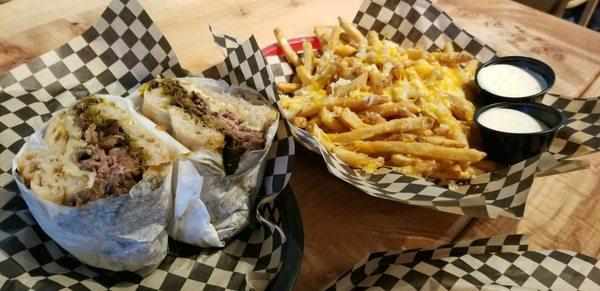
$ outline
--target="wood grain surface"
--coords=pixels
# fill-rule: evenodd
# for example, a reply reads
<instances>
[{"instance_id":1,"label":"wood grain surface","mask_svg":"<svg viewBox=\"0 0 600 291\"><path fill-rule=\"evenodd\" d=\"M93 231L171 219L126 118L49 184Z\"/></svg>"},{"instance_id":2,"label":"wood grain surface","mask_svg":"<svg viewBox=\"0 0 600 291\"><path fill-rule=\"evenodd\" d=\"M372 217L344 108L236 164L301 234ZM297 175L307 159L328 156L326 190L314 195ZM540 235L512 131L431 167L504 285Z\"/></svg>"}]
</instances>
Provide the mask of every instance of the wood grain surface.
<instances>
[{"instance_id":1,"label":"wood grain surface","mask_svg":"<svg viewBox=\"0 0 600 291\"><path fill-rule=\"evenodd\" d=\"M296 285L296 290L315 290L337 277L363 257L370 252L403 248L412 248L442 244L450 241L456 236L469 220L469 218L419 207L402 204L369 196L329 174L319 156L304 148L298 148L298 157L295 162L292 184L301 212L304 230L304 256L299 280Z\"/></svg>"},{"instance_id":2,"label":"wood grain surface","mask_svg":"<svg viewBox=\"0 0 600 291\"><path fill-rule=\"evenodd\" d=\"M600 34L596 32L514 2L506 1L479 1L440 0L434 1L469 32L490 45L503 55L524 55L540 59L550 65L557 75L557 81L550 92L570 96L580 96L591 83L597 78L600 71ZM590 96L594 94L600 95L599 91L589 92Z\"/></svg>"},{"instance_id":3,"label":"wood grain surface","mask_svg":"<svg viewBox=\"0 0 600 291\"><path fill-rule=\"evenodd\" d=\"M370 251L414 247L426 247L453 240L469 219L463 217L374 198L362 193L329 174L318 156L299 148L292 183L302 213L305 235L305 253L301 273L296 286L296 290L312 290L321 287L351 266ZM273 43L272 29L278 25L289 37L309 35L315 25L334 24L337 15L352 19L362 0L223 1L178 0L174 1L139 0L172 45L183 66L195 73L219 62L223 58L213 43L207 25L211 25L218 31L242 39L254 33L261 47ZM600 34L507 0L435 0L459 25L504 55L526 55L546 61L557 73L557 81L552 92L573 96L600 96ZM481 237L507 233L532 232L534 244L540 247L570 249L600 258L600 212L596 211L600 192L600 153L584 157L591 163L590 168L571 173L535 179L523 220L503 219L477 220L461 233L460 238ZM5 71L67 41L93 24L109 1L54 0L51 5L42 0L17 0L0 5L0 73Z\"/></svg>"}]
</instances>

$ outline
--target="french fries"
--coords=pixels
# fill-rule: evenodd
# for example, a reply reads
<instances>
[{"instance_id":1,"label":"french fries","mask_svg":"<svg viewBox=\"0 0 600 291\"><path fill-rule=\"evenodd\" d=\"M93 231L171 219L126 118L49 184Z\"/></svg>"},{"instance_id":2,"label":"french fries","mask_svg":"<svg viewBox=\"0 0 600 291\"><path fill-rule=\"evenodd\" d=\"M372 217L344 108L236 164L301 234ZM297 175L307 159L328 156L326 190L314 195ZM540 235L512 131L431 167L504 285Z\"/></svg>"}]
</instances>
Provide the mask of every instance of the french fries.
<instances>
[{"instance_id":1,"label":"french fries","mask_svg":"<svg viewBox=\"0 0 600 291\"><path fill-rule=\"evenodd\" d=\"M332 141L343 144L359 140L365 140L381 134L393 133L431 127L433 124L433 119L426 117L414 117L410 118L396 119L384 123L362 128L340 133L329 135Z\"/></svg>"},{"instance_id":2,"label":"french fries","mask_svg":"<svg viewBox=\"0 0 600 291\"><path fill-rule=\"evenodd\" d=\"M368 154L409 154L426 159L441 160L473 162L477 162L484 158L486 154L475 149L463 148L454 148L435 145L426 143L418 142L386 141L356 141L351 145L356 151Z\"/></svg>"},{"instance_id":3,"label":"french fries","mask_svg":"<svg viewBox=\"0 0 600 291\"><path fill-rule=\"evenodd\" d=\"M343 18L338 16L338 20L340 25L344 31L348 34L351 39L357 43L361 42L366 41L365 37L349 22Z\"/></svg>"},{"instance_id":4,"label":"french fries","mask_svg":"<svg viewBox=\"0 0 600 291\"><path fill-rule=\"evenodd\" d=\"M303 41L303 52L302 61L303 65L307 72L312 74L313 69L313 57L314 59L313 48L311 42L307 41Z\"/></svg>"},{"instance_id":5,"label":"french fries","mask_svg":"<svg viewBox=\"0 0 600 291\"><path fill-rule=\"evenodd\" d=\"M422 136L418 138L420 141L429 143L435 145L443 146L447 147L462 148L467 146L467 145L459 141L446 138L438 136Z\"/></svg>"},{"instance_id":6,"label":"french fries","mask_svg":"<svg viewBox=\"0 0 600 291\"><path fill-rule=\"evenodd\" d=\"M378 113L369 111L365 111L358 115L365 123L373 125L374 124L379 124L387 122L387 120L380 115Z\"/></svg>"},{"instance_id":7,"label":"french fries","mask_svg":"<svg viewBox=\"0 0 600 291\"><path fill-rule=\"evenodd\" d=\"M297 55L293 50L289 44L289 43L279 28L274 29L274 33L284 53L284 55L288 62L292 63L295 67L296 66L300 65L300 61Z\"/></svg>"},{"instance_id":8,"label":"french fries","mask_svg":"<svg viewBox=\"0 0 600 291\"><path fill-rule=\"evenodd\" d=\"M412 103L408 101L403 101L396 103L387 103L379 105L374 106L368 109L372 112L377 113L382 117L386 118L395 117L410 117L419 112L421 110L417 106Z\"/></svg>"},{"instance_id":9,"label":"french fries","mask_svg":"<svg viewBox=\"0 0 600 291\"><path fill-rule=\"evenodd\" d=\"M347 96L350 92L357 90L362 87L366 85L367 80L368 76L367 72L363 73L355 79L350 82L350 83L340 86L333 91L333 96L336 97L343 97Z\"/></svg>"},{"instance_id":10,"label":"french fries","mask_svg":"<svg viewBox=\"0 0 600 291\"><path fill-rule=\"evenodd\" d=\"M325 148L335 154L338 158L354 168L361 169L368 173L372 173L384 164L384 159L379 157L380 158L372 158L367 155L351 151L341 146L337 146L332 142L329 139L325 133L316 125L316 124L311 126L310 131Z\"/></svg>"},{"instance_id":11,"label":"french fries","mask_svg":"<svg viewBox=\"0 0 600 291\"><path fill-rule=\"evenodd\" d=\"M347 108L343 108L341 112L340 117L341 122L349 128L352 129L356 129L365 128L369 126L363 122L358 115L349 109Z\"/></svg>"},{"instance_id":12,"label":"french fries","mask_svg":"<svg viewBox=\"0 0 600 291\"><path fill-rule=\"evenodd\" d=\"M308 123L307 119L304 117L300 117L296 116L291 119L291 122L298 127L303 129L307 127Z\"/></svg>"},{"instance_id":13,"label":"french fries","mask_svg":"<svg viewBox=\"0 0 600 291\"><path fill-rule=\"evenodd\" d=\"M321 122L330 129L335 132L342 132L346 131L346 127L338 120L336 115L325 107L323 107L320 112L319 115Z\"/></svg>"},{"instance_id":14,"label":"french fries","mask_svg":"<svg viewBox=\"0 0 600 291\"><path fill-rule=\"evenodd\" d=\"M297 90L301 88L301 85L296 83L292 83L282 82L283 83L278 83L277 86L278 91L288 94L293 93Z\"/></svg>"},{"instance_id":15,"label":"french fries","mask_svg":"<svg viewBox=\"0 0 600 291\"><path fill-rule=\"evenodd\" d=\"M329 99L324 102L324 105L329 108L332 108L336 106L349 108L355 111L360 111L367 110L369 107L388 102L388 97L384 96L367 96L365 97L359 97L337 98Z\"/></svg>"},{"instance_id":16,"label":"french fries","mask_svg":"<svg viewBox=\"0 0 600 291\"><path fill-rule=\"evenodd\" d=\"M302 86L307 86L311 84L312 82L312 78L310 72L302 65L298 65L296 68L296 73L302 84Z\"/></svg>"},{"instance_id":17,"label":"french fries","mask_svg":"<svg viewBox=\"0 0 600 291\"><path fill-rule=\"evenodd\" d=\"M429 52L419 45L407 49L382 37L372 30L364 35L350 22L340 17L336 26L315 27L314 32L320 42L320 49L315 50L309 41L302 42L303 54L299 56L293 51L279 28L274 31L286 59L295 69L296 75L290 82L277 84L278 91L285 95L280 98L279 104L292 124L309 132L323 147L353 168L372 173L382 166L405 174L446 183L453 180L463 180L497 167L484 160L486 153L470 147L469 134L475 109L470 100L473 94L470 89L479 62L466 52L457 52L451 43L446 43L439 51Z\"/></svg>"}]
</instances>

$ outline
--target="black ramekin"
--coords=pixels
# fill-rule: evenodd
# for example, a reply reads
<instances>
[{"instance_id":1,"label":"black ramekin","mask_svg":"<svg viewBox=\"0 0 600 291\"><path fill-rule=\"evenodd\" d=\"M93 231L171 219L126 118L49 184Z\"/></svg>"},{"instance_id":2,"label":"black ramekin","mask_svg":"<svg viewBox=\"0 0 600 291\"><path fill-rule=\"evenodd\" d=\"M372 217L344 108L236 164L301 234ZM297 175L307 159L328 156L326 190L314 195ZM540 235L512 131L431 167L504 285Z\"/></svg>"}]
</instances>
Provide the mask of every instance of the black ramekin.
<instances>
[{"instance_id":1,"label":"black ramekin","mask_svg":"<svg viewBox=\"0 0 600 291\"><path fill-rule=\"evenodd\" d=\"M475 83L480 91L480 95L484 104L490 104L500 102L533 102L537 98L544 95L555 83L555 72L546 64L539 60L527 57L519 56L509 56L505 57L501 57L493 59L479 66L475 74ZM519 97L508 97L497 95L486 90L481 87L478 82L478 75L481 69L488 66L494 65L497 64L507 64L522 67L537 73L540 74L545 81L546 87L538 93L529 96Z\"/></svg>"},{"instance_id":2,"label":"black ramekin","mask_svg":"<svg viewBox=\"0 0 600 291\"><path fill-rule=\"evenodd\" d=\"M474 121L480 129L484 149L490 158L496 161L507 164L513 164L534 156L547 150L559 127L564 124L565 118L561 112L554 108L543 104L524 102L517 103L511 102L502 102L484 106L478 109L474 116ZM545 124L548 128L547 130L533 133L510 133L498 131L487 127L479 123L478 117L484 112L493 108L507 108L521 111L537 119Z\"/></svg>"}]
</instances>

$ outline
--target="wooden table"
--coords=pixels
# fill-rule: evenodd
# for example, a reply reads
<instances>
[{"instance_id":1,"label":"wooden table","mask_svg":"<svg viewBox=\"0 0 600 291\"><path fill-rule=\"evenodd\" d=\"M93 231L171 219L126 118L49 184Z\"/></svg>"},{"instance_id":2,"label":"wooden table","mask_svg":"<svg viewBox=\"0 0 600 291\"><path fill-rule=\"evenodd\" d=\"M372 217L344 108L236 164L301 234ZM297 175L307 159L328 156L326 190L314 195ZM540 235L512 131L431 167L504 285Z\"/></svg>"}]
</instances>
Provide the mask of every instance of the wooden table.
<instances>
[{"instance_id":1,"label":"wooden table","mask_svg":"<svg viewBox=\"0 0 600 291\"><path fill-rule=\"evenodd\" d=\"M588 155L591 165L588 169L562 175L535 179L523 220L501 218L494 220L477 220L465 228L468 218L370 197L330 175L318 156L299 148L292 183L302 213L305 235L305 251L302 269L296 286L298 290L316 289L342 273L370 251L431 246L459 238L485 237L498 234L532 232L535 247L570 249L600 258L600 212L594 210L600 205L600 154ZM220 32L242 39L253 33L262 47L274 42L271 29L279 25L289 37L309 35L315 25L333 24L337 15L352 19L362 0L335 0L329 1L307 0L276 1L258 0L209 1L189 0L167 1L141 0L142 4L172 45L184 67L196 73L223 59L208 32L208 23ZM600 96L600 34L506 0L436 0L435 2L469 32L491 45L502 54L526 55L541 59L553 67L558 78L552 92L574 96ZM0 6L0 73L5 71L67 41L93 24L109 1L54 0L50 6L46 0L14 0Z\"/></svg>"}]
</instances>

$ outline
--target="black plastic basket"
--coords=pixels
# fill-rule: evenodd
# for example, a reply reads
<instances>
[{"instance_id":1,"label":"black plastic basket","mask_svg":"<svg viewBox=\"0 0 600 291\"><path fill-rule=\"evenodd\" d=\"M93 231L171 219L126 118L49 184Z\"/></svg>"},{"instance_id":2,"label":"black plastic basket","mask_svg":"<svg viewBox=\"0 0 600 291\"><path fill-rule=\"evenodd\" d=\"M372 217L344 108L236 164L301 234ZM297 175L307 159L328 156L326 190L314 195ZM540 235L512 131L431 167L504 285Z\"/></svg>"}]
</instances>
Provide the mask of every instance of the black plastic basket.
<instances>
[{"instance_id":1,"label":"black plastic basket","mask_svg":"<svg viewBox=\"0 0 600 291\"><path fill-rule=\"evenodd\" d=\"M280 271L266 290L291 290L294 285L300 270L303 254L303 245L304 243L303 228L300 211L294 196L292 189L288 186L275 200L274 208L279 212L279 221L275 221L282 229L286 236L287 240L284 246L282 267Z\"/></svg>"}]
</instances>

